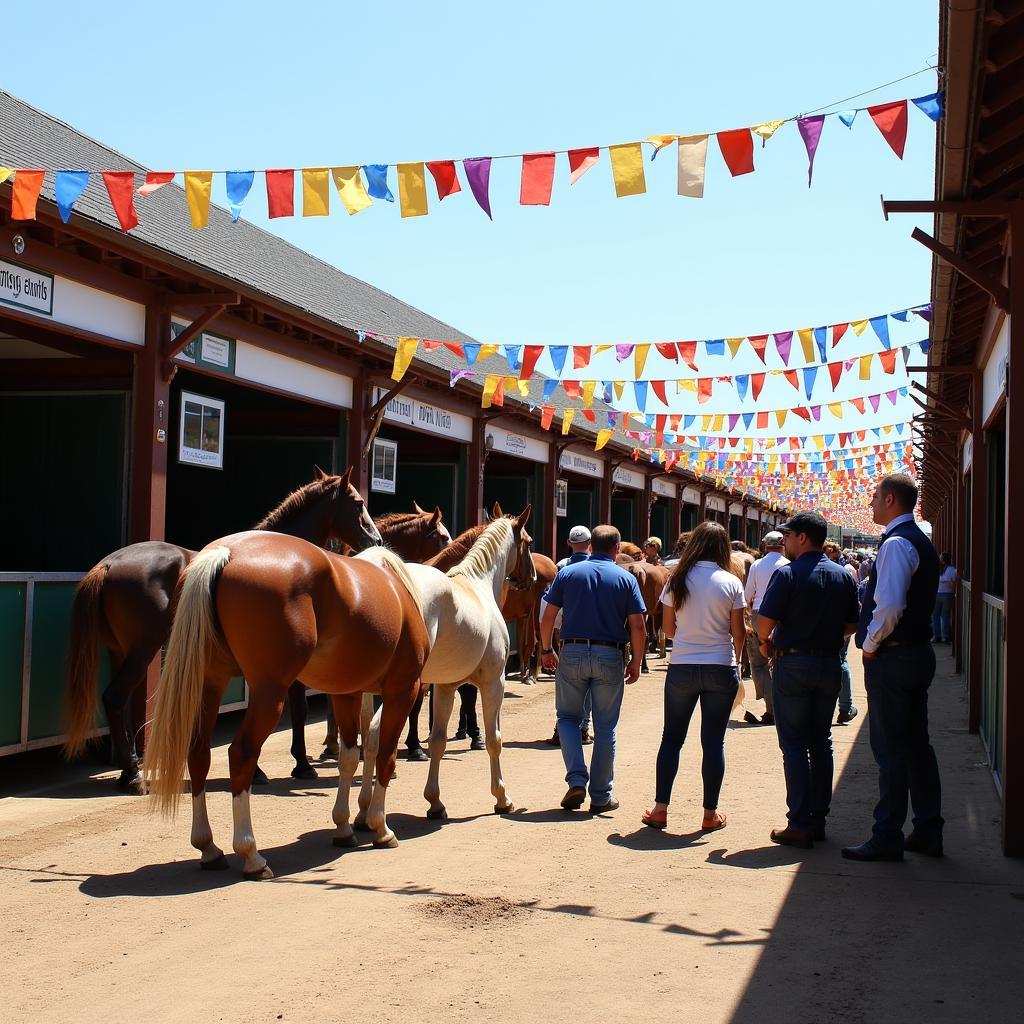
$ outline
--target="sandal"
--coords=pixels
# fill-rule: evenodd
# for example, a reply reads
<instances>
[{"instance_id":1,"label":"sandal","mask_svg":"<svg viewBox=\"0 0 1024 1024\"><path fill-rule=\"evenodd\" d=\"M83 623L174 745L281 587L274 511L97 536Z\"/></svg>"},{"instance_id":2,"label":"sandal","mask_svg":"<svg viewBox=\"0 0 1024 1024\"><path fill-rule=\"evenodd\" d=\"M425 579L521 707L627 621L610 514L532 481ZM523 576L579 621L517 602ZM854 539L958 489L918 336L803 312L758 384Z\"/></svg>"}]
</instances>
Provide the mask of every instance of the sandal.
<instances>
[{"instance_id":1,"label":"sandal","mask_svg":"<svg viewBox=\"0 0 1024 1024\"><path fill-rule=\"evenodd\" d=\"M716 823L712 817L712 823L708 824L708 818L706 817L702 820L701 832L712 832L720 830L726 827L727 823L727 816L723 813L718 815L721 820Z\"/></svg>"},{"instance_id":2,"label":"sandal","mask_svg":"<svg viewBox=\"0 0 1024 1024\"><path fill-rule=\"evenodd\" d=\"M644 825L657 829L665 829L667 826L667 814L659 817L653 815L652 811L645 811L641 820Z\"/></svg>"}]
</instances>

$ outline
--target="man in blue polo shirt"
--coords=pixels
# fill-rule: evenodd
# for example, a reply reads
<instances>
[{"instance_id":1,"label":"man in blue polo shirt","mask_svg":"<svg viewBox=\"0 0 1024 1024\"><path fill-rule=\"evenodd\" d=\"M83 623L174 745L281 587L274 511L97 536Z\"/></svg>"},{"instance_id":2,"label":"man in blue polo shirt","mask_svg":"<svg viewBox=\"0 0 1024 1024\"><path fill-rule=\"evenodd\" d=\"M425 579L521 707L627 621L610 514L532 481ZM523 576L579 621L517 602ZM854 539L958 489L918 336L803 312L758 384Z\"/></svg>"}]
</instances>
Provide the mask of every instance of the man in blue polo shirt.
<instances>
[{"instance_id":1,"label":"man in blue polo shirt","mask_svg":"<svg viewBox=\"0 0 1024 1024\"><path fill-rule=\"evenodd\" d=\"M774 711L787 788L788 826L770 832L773 843L810 849L815 839L824 840L826 819L830 808L834 768L831 735L831 724L841 686L841 650L844 638L854 632L859 615L856 583L846 569L831 560L822 550L827 534L827 523L819 513L801 511L778 528L784 535L784 550L791 563L776 568L760 604L757 628L762 655L775 658L772 675Z\"/></svg>"},{"instance_id":2,"label":"man in blue polo shirt","mask_svg":"<svg viewBox=\"0 0 1024 1024\"><path fill-rule=\"evenodd\" d=\"M646 636L644 618L647 609L635 578L615 564L621 538L618 530L608 525L596 526L591 535L591 558L561 568L547 592L547 605L540 626L543 668L556 672L556 703L557 725L569 788L560 803L565 810L576 810L583 804L589 783L591 813L614 811L619 805L612 795L616 729L626 682L631 685L639 677ZM580 729L586 694L591 694L593 708L594 746L589 772L585 761ZM560 608L563 614L560 655L551 646L555 619ZM623 671L623 655L627 639L632 643L631 659Z\"/></svg>"}]
</instances>

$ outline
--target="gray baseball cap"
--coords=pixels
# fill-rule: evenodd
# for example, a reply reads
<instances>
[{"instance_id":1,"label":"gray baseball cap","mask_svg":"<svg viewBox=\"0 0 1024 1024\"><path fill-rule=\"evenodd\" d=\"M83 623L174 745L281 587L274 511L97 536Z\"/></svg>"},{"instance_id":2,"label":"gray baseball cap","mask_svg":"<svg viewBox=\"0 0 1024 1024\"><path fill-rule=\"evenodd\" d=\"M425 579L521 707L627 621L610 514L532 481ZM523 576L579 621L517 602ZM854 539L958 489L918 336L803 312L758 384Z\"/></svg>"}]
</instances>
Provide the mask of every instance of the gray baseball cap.
<instances>
[{"instance_id":1,"label":"gray baseball cap","mask_svg":"<svg viewBox=\"0 0 1024 1024\"><path fill-rule=\"evenodd\" d=\"M568 535L568 539L569 543L574 544L588 543L591 539L591 532L586 526L578 525L572 528Z\"/></svg>"},{"instance_id":2,"label":"gray baseball cap","mask_svg":"<svg viewBox=\"0 0 1024 1024\"><path fill-rule=\"evenodd\" d=\"M784 542L784 537L782 533L776 530L774 530L767 533L763 539L763 544L770 547L781 546Z\"/></svg>"}]
</instances>

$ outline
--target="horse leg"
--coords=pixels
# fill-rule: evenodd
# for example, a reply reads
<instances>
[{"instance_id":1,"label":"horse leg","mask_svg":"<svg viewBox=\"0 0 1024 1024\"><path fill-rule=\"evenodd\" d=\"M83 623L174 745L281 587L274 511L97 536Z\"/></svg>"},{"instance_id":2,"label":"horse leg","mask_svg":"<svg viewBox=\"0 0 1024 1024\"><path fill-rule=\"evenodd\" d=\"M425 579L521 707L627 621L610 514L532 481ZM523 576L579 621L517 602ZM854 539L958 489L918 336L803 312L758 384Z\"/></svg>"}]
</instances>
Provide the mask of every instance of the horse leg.
<instances>
[{"instance_id":1,"label":"horse leg","mask_svg":"<svg viewBox=\"0 0 1024 1024\"><path fill-rule=\"evenodd\" d=\"M308 709L306 688L302 682L296 681L289 687L288 695L292 732L292 742L290 751L295 763L291 776L298 779L311 779L319 777L308 759L305 742L305 728L308 717Z\"/></svg>"},{"instance_id":2,"label":"horse leg","mask_svg":"<svg viewBox=\"0 0 1024 1024\"><path fill-rule=\"evenodd\" d=\"M212 680L208 677L204 682L204 686L199 725L188 754L188 762L192 799L192 826L190 840L192 846L201 853L200 866L204 870L223 870L229 866L222 851L214 842L207 811L205 787L211 760L210 742L217 719L221 700L228 680Z\"/></svg>"},{"instance_id":3,"label":"horse leg","mask_svg":"<svg viewBox=\"0 0 1024 1024\"><path fill-rule=\"evenodd\" d=\"M335 716L340 728L340 748L338 760L338 790L332 816L337 829L332 841L335 847L353 847L358 845L349 818L351 784L359 762L358 734L360 715L360 694L348 695L331 695L331 703L335 710Z\"/></svg>"},{"instance_id":4,"label":"horse leg","mask_svg":"<svg viewBox=\"0 0 1024 1024\"><path fill-rule=\"evenodd\" d=\"M372 695L365 692L362 696L360 714L360 725L363 744L363 774L358 800L359 809L354 824L355 829L364 830L368 828L367 815L373 792L373 769L379 747L379 736L381 709L374 709Z\"/></svg>"},{"instance_id":5,"label":"horse leg","mask_svg":"<svg viewBox=\"0 0 1024 1024\"><path fill-rule=\"evenodd\" d=\"M333 757L337 758L339 755L339 749L338 728L334 713L333 702L328 701L328 706L325 737L323 741L324 750L320 757L321 761L327 757Z\"/></svg>"},{"instance_id":6,"label":"horse leg","mask_svg":"<svg viewBox=\"0 0 1024 1024\"><path fill-rule=\"evenodd\" d=\"M231 781L233 821L234 825L233 846L235 853L244 858L243 873L246 878L256 880L272 878L273 874L266 861L258 852L252 829L250 806L250 792L260 750L280 719L286 696L286 685L250 679L250 702L240 729L228 750Z\"/></svg>"},{"instance_id":7,"label":"horse leg","mask_svg":"<svg viewBox=\"0 0 1024 1024\"><path fill-rule=\"evenodd\" d=\"M409 730L406 738L407 760L422 761L427 759L427 755L423 750L419 736L419 719L425 695L425 689L422 689L414 704L408 720L409 724Z\"/></svg>"},{"instance_id":8,"label":"horse leg","mask_svg":"<svg viewBox=\"0 0 1024 1024\"><path fill-rule=\"evenodd\" d=\"M366 818L368 826L377 835L372 844L379 848L392 848L398 846L398 840L387 825L385 807L387 788L395 769L397 749L402 731L412 706L422 690L422 681L417 677L407 694L396 694L385 699L381 708L379 748L376 757L376 781Z\"/></svg>"},{"instance_id":9,"label":"horse leg","mask_svg":"<svg viewBox=\"0 0 1024 1024\"><path fill-rule=\"evenodd\" d=\"M496 675L479 687L481 698L487 751L489 756L491 777L491 791L496 800L495 813L510 813L515 809L507 795L500 765L501 742L500 723L500 711L504 693L504 677L499 671Z\"/></svg>"},{"instance_id":10,"label":"horse leg","mask_svg":"<svg viewBox=\"0 0 1024 1024\"><path fill-rule=\"evenodd\" d=\"M145 684L147 668L157 649L136 648L118 662L112 658L113 677L101 696L109 725L113 760L121 772L116 784L118 789L127 793L138 794L142 792L142 781L132 735L130 708L134 692Z\"/></svg>"},{"instance_id":11,"label":"horse leg","mask_svg":"<svg viewBox=\"0 0 1024 1024\"><path fill-rule=\"evenodd\" d=\"M453 685L436 686L432 687L434 694L434 716L429 741L430 763L423 796L428 802L427 818L433 820L445 820L447 816L445 805L440 801L439 767L446 748L448 723L450 719L457 687Z\"/></svg>"}]
</instances>

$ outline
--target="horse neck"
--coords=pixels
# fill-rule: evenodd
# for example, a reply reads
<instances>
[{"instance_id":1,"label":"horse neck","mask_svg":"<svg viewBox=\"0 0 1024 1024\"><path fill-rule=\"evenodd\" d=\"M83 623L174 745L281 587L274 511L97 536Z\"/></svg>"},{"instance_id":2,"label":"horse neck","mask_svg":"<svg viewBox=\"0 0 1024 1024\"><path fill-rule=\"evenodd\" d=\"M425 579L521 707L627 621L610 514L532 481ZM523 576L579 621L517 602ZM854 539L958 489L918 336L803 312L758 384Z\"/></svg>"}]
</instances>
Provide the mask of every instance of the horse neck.
<instances>
[{"instance_id":1,"label":"horse neck","mask_svg":"<svg viewBox=\"0 0 1024 1024\"><path fill-rule=\"evenodd\" d=\"M318 546L323 546L330 535L329 520L327 506L321 502L305 501L285 512L271 525L262 526L261 528L303 539Z\"/></svg>"},{"instance_id":2,"label":"horse neck","mask_svg":"<svg viewBox=\"0 0 1024 1024\"><path fill-rule=\"evenodd\" d=\"M502 596L506 579L510 570L508 564L516 543L514 531L510 530L508 538L500 551L498 556L483 574L472 578L480 580L490 587L494 595L495 602L500 609L502 602Z\"/></svg>"},{"instance_id":3,"label":"horse neck","mask_svg":"<svg viewBox=\"0 0 1024 1024\"><path fill-rule=\"evenodd\" d=\"M446 572L458 565L466 556L486 527L481 525L471 528L458 536L441 552L427 560L425 564Z\"/></svg>"},{"instance_id":4,"label":"horse neck","mask_svg":"<svg viewBox=\"0 0 1024 1024\"><path fill-rule=\"evenodd\" d=\"M422 562L424 554L423 517L413 515L407 518L398 519L388 523L377 522L378 529L386 546L405 561L412 562Z\"/></svg>"}]
</instances>

